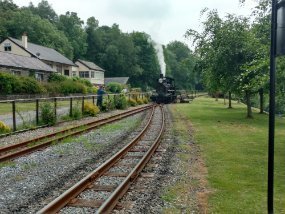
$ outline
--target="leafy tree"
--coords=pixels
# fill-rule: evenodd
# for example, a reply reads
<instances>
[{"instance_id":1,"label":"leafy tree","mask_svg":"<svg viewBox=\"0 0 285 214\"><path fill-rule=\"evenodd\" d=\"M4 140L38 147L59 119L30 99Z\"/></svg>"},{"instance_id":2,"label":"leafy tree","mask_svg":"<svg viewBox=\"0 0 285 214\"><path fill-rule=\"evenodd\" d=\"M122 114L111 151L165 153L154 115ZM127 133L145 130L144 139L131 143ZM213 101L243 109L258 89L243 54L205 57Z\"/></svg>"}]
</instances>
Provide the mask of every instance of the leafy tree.
<instances>
[{"instance_id":1,"label":"leafy tree","mask_svg":"<svg viewBox=\"0 0 285 214\"><path fill-rule=\"evenodd\" d=\"M37 7L34 6L32 2L30 2L30 5L26 8L32 11L32 13L37 15L44 19L46 19L50 21L52 23L56 23L58 20L58 16L50 4L45 0L41 0L43 1L39 2Z\"/></svg>"},{"instance_id":2,"label":"leafy tree","mask_svg":"<svg viewBox=\"0 0 285 214\"><path fill-rule=\"evenodd\" d=\"M83 28L82 27L84 23L77 15L77 13L73 12L66 12L65 16L64 14L59 16L59 20L57 24L59 30L63 31L71 45L72 45L74 53L73 56L74 59L78 59L82 56L85 55L87 49L87 45L86 38L87 40L87 35Z\"/></svg>"}]
</instances>

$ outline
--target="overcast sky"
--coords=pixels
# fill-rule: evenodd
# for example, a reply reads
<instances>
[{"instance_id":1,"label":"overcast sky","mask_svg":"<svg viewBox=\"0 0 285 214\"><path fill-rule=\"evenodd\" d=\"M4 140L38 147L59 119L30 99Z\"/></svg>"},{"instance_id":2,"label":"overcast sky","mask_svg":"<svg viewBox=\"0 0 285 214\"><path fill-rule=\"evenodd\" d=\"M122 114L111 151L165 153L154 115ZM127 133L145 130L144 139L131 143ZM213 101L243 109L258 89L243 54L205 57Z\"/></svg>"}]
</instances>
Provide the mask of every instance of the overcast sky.
<instances>
[{"instance_id":1,"label":"overcast sky","mask_svg":"<svg viewBox=\"0 0 285 214\"><path fill-rule=\"evenodd\" d=\"M210 9L217 9L222 17L223 16L228 13L234 13L240 15L249 15L254 5L254 0L247 0L248 3L243 7L240 7L239 0L48 0L57 14L63 14L67 11L77 12L79 17L86 22L87 18L93 16L99 20L99 26L106 25L110 26L114 23L118 23L123 32L143 31L151 35L154 40L162 44L166 44L172 41L177 40L187 42L183 36L187 29L191 28L197 30L201 29L201 24L200 11L207 6ZM35 6L42 0L13 0L19 6L28 6L29 2L33 2Z\"/></svg>"}]
</instances>

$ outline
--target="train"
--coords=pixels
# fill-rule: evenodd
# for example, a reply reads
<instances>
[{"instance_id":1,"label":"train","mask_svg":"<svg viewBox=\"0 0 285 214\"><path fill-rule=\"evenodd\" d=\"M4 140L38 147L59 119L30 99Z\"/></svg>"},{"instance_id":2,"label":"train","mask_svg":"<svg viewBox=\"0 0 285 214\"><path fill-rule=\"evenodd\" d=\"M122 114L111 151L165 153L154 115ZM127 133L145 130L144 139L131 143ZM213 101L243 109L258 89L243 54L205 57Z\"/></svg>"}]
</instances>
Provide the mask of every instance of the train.
<instances>
[{"instance_id":1,"label":"train","mask_svg":"<svg viewBox=\"0 0 285 214\"><path fill-rule=\"evenodd\" d=\"M177 99L176 91L175 86L175 81L173 78L164 76L161 73L160 76L156 83L155 91L150 98L151 98L152 101L157 103L159 104L163 103L164 104L175 103Z\"/></svg>"}]
</instances>

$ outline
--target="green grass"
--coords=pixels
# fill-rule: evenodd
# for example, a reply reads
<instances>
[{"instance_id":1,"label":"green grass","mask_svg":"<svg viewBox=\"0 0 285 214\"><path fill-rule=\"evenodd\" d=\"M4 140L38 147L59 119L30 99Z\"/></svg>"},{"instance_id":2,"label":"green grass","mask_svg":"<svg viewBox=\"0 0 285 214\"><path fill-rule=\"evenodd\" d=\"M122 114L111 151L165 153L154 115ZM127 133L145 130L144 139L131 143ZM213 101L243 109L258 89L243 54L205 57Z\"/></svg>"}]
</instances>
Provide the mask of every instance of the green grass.
<instances>
[{"instance_id":1,"label":"green grass","mask_svg":"<svg viewBox=\"0 0 285 214\"><path fill-rule=\"evenodd\" d=\"M36 110L36 104L35 102L23 103L19 103L21 102L17 103L16 102L16 106L17 110L21 112L26 111ZM10 103L0 103L0 115L7 114L12 114L12 104ZM58 108L63 107L69 107L69 100L64 100L66 101L57 101L57 106ZM73 101L73 106L76 105L77 100L75 101ZM78 101L78 105L81 105L81 101ZM41 105L41 102L40 103Z\"/></svg>"},{"instance_id":2,"label":"green grass","mask_svg":"<svg viewBox=\"0 0 285 214\"><path fill-rule=\"evenodd\" d=\"M234 109L228 109L223 104L223 99L218 102L210 98L199 98L190 104L182 104L172 105L171 107L175 114L179 113L185 115L193 124L195 131L194 137L196 141L202 149L202 153L208 169L208 179L212 192L209 199L209 213L267 213L267 160L268 138L268 116L254 113L254 119L246 119L246 107L242 104L233 104ZM275 213L285 213L285 128L285 119L277 117L276 122L275 168Z\"/></svg>"}]
</instances>

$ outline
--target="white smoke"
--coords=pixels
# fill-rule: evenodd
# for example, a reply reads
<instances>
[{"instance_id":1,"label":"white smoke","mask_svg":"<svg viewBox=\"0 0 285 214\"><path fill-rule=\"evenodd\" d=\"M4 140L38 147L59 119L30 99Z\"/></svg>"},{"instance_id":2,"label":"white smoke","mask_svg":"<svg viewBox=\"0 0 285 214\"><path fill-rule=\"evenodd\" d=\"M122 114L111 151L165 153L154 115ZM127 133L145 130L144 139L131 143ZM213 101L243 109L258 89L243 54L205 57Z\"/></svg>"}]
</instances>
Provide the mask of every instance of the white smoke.
<instances>
[{"instance_id":1,"label":"white smoke","mask_svg":"<svg viewBox=\"0 0 285 214\"><path fill-rule=\"evenodd\" d=\"M161 67L161 72L163 75L164 77L166 74L166 64L164 60L164 56L163 49L162 45L157 43L154 41L152 41L152 43L156 51L157 56L159 61L160 69Z\"/></svg>"}]
</instances>

